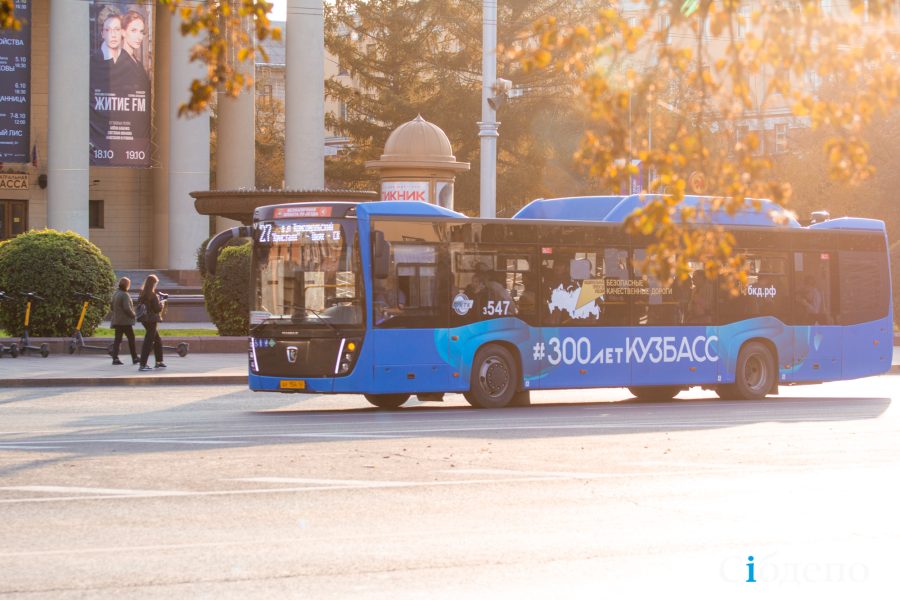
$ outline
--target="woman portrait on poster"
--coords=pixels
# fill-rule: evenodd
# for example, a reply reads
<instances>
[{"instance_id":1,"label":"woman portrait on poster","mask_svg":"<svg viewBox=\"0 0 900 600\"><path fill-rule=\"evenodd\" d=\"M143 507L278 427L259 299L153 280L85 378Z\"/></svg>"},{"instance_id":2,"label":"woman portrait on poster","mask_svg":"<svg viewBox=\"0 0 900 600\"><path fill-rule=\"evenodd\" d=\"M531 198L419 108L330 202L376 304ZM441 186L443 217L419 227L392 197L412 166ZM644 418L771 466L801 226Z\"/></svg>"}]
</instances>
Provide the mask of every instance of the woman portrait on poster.
<instances>
[{"instance_id":1,"label":"woman portrait on poster","mask_svg":"<svg viewBox=\"0 0 900 600\"><path fill-rule=\"evenodd\" d=\"M125 60L117 61L122 85L131 93L141 91L149 94L150 81L143 63L143 46L146 33L146 18L136 10L130 10L122 17L123 47Z\"/></svg>"},{"instance_id":2,"label":"woman portrait on poster","mask_svg":"<svg viewBox=\"0 0 900 600\"><path fill-rule=\"evenodd\" d=\"M130 123L132 136L135 141L148 142L150 135L150 80L143 61L144 49L144 42L146 34L146 19L143 14L135 10L130 10L122 16L123 53L115 65L113 73L113 88L118 96L131 98L131 107L128 113L121 116L120 120ZM143 97L144 102L136 102ZM135 145L129 148L136 149Z\"/></svg>"}]
</instances>

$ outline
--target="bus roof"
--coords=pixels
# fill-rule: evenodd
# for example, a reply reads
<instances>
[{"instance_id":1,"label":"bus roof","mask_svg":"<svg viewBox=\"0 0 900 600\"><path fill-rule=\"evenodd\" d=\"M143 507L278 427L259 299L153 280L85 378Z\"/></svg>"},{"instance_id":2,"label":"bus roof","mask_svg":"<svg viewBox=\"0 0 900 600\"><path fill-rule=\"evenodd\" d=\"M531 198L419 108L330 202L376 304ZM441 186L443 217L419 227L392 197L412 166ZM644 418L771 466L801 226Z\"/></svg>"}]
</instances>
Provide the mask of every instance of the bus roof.
<instances>
[{"instance_id":1,"label":"bus roof","mask_svg":"<svg viewBox=\"0 0 900 600\"><path fill-rule=\"evenodd\" d=\"M457 218L466 219L466 215L435 205L418 201L380 201L357 205L357 215L378 216L415 216Z\"/></svg>"},{"instance_id":2,"label":"bus roof","mask_svg":"<svg viewBox=\"0 0 900 600\"><path fill-rule=\"evenodd\" d=\"M536 220L622 223L625 218L649 199L659 197L651 195L614 196L584 196L534 200L517 212L511 220ZM409 201L341 202L324 202L274 205L257 208L256 213L257 218L271 218L275 210L301 206L331 206L336 209L334 216L341 216L355 208L356 214L364 217L377 216L404 216L461 219L469 219L464 214L429 203ZM709 213L709 222L722 225L791 228L803 228L789 211L771 201L759 199L760 209L754 208L751 200L746 200L744 208L733 215L720 211ZM807 229L826 230L886 231L883 221L865 218L840 217L812 224ZM714 198L703 196L684 196L684 206L703 207L711 202ZM773 217L784 216L784 223L776 223ZM680 215L676 211L675 220L679 220Z\"/></svg>"},{"instance_id":3,"label":"bus roof","mask_svg":"<svg viewBox=\"0 0 900 600\"><path fill-rule=\"evenodd\" d=\"M850 229L854 230L877 231L884 232L886 229L884 222L880 220L867 218L841 217L813 224L809 226L810 229L825 230L832 230L837 229L846 230Z\"/></svg>"},{"instance_id":4,"label":"bus roof","mask_svg":"<svg viewBox=\"0 0 900 600\"><path fill-rule=\"evenodd\" d=\"M524 207L512 218L517 219L537 219L618 222L622 222L632 213L650 200L662 196L647 194L635 194L626 196L585 196L535 200ZM758 211L753 205L753 201L748 199L743 208L733 215L721 211L709 212L709 222L724 225L757 226L773 227L778 225L772 217L784 217L783 227L796 228L801 227L793 215L777 204L765 199L756 201L761 205ZM681 206L704 209L709 207L714 198L705 196L685 196ZM677 211L674 217L677 223L680 219L680 215Z\"/></svg>"}]
</instances>

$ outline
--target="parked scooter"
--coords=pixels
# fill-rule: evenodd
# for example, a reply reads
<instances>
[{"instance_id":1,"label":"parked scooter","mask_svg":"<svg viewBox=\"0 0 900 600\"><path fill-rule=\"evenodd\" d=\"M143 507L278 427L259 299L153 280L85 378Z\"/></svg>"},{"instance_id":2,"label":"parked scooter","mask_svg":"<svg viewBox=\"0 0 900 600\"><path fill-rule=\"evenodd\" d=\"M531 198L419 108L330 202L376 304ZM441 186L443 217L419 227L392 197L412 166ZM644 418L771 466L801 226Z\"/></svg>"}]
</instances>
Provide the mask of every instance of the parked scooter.
<instances>
[{"instance_id":1,"label":"parked scooter","mask_svg":"<svg viewBox=\"0 0 900 600\"><path fill-rule=\"evenodd\" d=\"M39 352L45 359L50 353L49 345L44 343L39 346L32 346L29 336L29 328L31 308L33 303L43 301L45 299L32 292L26 293L20 293L18 295L26 300L26 308L24 320L24 332L18 346L19 353L24 355L30 352Z\"/></svg>"},{"instance_id":2,"label":"parked scooter","mask_svg":"<svg viewBox=\"0 0 900 600\"><path fill-rule=\"evenodd\" d=\"M18 357L19 352L17 345L14 343L7 347L0 344L0 359L4 354L8 354L14 358ZM15 300L4 292L0 290L0 302L14 302Z\"/></svg>"},{"instance_id":3,"label":"parked scooter","mask_svg":"<svg viewBox=\"0 0 900 600\"><path fill-rule=\"evenodd\" d=\"M84 349L102 351L111 354L112 349L112 345L102 346L98 346L86 344L82 335L81 330L89 305L91 301L102 302L102 300L88 293L75 292L74 297L83 301L83 307L77 323L75 331L72 336L66 347L69 354L73 354L77 351Z\"/></svg>"}]
</instances>

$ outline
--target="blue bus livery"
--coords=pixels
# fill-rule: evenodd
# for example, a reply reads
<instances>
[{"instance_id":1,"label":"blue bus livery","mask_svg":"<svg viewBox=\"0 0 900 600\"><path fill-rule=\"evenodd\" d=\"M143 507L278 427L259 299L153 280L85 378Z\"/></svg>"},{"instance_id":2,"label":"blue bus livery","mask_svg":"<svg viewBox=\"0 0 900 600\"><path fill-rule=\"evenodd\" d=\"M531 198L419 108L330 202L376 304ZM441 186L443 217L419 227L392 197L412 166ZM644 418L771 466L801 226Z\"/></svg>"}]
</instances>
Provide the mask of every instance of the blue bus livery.
<instances>
[{"instance_id":1,"label":"blue bus livery","mask_svg":"<svg viewBox=\"0 0 900 600\"><path fill-rule=\"evenodd\" d=\"M375 406L395 409L415 394L422 400L439 400L444 393L462 393L476 408L528 404L530 390L627 386L640 399L669 399L692 385L714 390L722 397L754 399L777 392L778 386L856 378L888 371L892 353L892 310L886 232L882 221L839 217L803 226L768 201L732 215L710 212L710 218L733 233L749 274L748 284L734 297L706 278L699 263L690 280L664 285L639 268L650 240L626 234L621 221L644 201L640 196L602 196L535 200L510 219L474 219L434 205L412 202L317 202L259 207L252 227L223 232L209 243L210 263L221 244L233 235L253 235L249 385L252 390L315 393L362 393ZM709 199L688 196L684 202L701 206Z\"/></svg>"}]
</instances>

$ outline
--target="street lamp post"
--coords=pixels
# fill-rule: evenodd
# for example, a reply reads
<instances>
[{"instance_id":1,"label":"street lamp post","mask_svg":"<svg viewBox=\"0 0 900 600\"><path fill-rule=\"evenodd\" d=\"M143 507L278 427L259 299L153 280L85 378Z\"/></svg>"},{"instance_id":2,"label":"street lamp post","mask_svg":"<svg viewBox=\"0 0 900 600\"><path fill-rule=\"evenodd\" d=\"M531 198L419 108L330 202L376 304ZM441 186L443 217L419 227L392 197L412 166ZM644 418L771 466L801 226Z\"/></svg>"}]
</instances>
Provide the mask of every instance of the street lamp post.
<instances>
[{"instance_id":1,"label":"street lamp post","mask_svg":"<svg viewBox=\"0 0 900 600\"><path fill-rule=\"evenodd\" d=\"M497 0L483 0L483 54L482 77L482 118L479 124L481 177L480 182L480 217L491 218L496 217L496 164L498 129L499 124L496 120L496 112L488 101L491 96L496 78L497 14Z\"/></svg>"}]
</instances>

